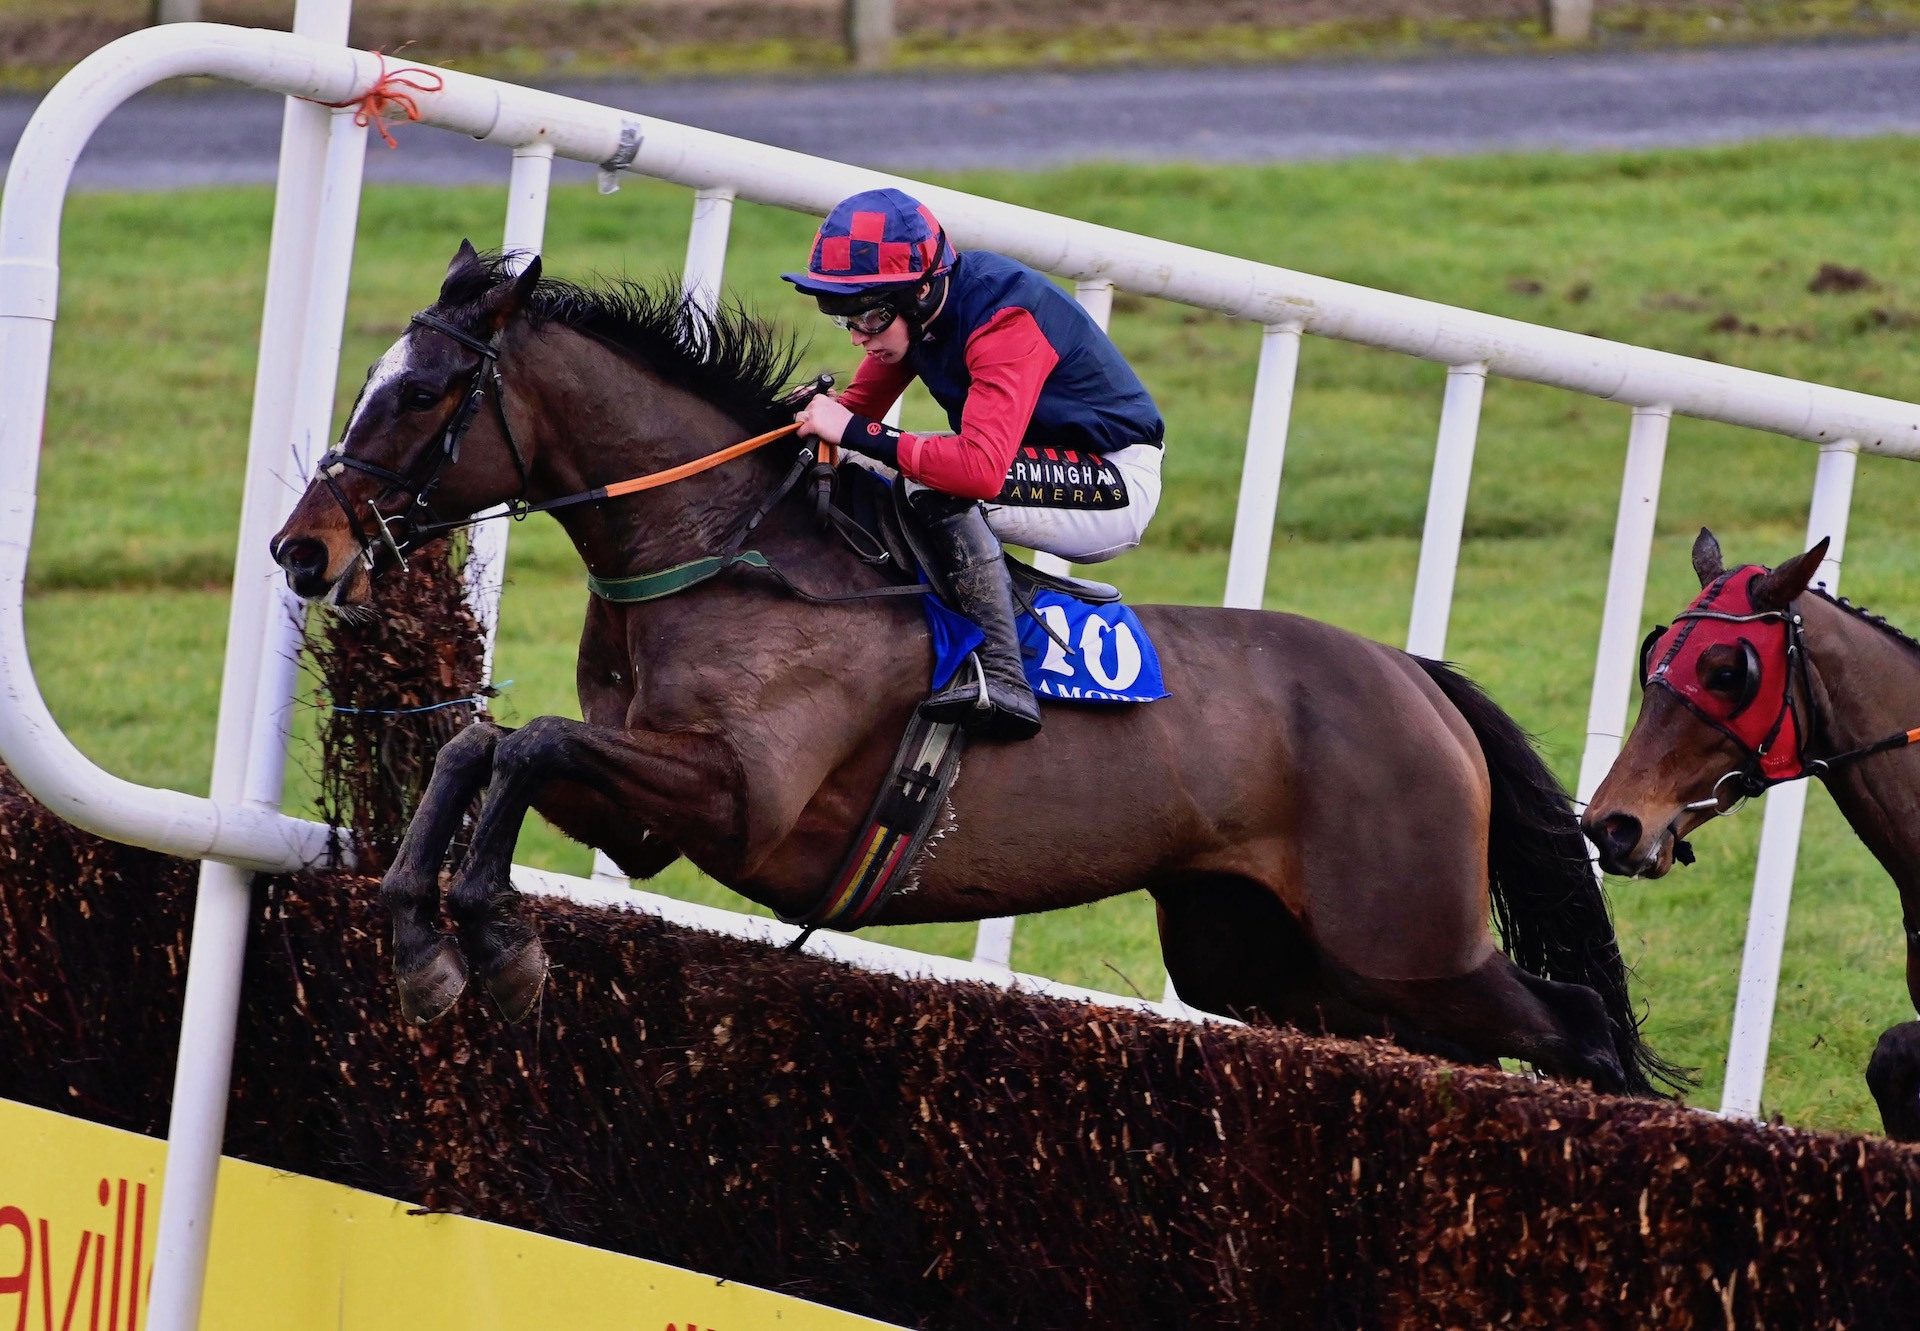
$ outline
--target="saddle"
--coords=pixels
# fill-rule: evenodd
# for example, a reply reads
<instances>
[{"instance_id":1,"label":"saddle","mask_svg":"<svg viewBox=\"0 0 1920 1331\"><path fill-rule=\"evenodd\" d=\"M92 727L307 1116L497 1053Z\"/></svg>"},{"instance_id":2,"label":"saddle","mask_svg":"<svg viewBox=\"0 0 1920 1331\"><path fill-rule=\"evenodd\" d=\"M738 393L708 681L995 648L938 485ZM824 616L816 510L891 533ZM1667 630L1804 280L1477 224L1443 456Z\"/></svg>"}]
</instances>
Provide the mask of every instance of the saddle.
<instances>
[{"instance_id":1,"label":"saddle","mask_svg":"<svg viewBox=\"0 0 1920 1331\"><path fill-rule=\"evenodd\" d=\"M924 576L944 598L949 593L937 580L934 561L925 558L911 515L907 512L905 486L892 483L856 462L844 461L836 469L833 502L841 517L872 541L875 549L910 583ZM1052 575L1008 554L1004 555L1015 582L1016 600L1031 603L1035 591L1055 591L1091 604L1110 604L1122 599L1118 588L1109 583L1067 575ZM868 552L870 562L881 562L881 555Z\"/></svg>"},{"instance_id":2,"label":"saddle","mask_svg":"<svg viewBox=\"0 0 1920 1331\"><path fill-rule=\"evenodd\" d=\"M822 893L801 914L783 917L803 930L788 948L799 949L816 928L854 931L874 918L911 874L955 778L967 737L953 724L932 722L916 711L911 718L888 772L850 849ZM948 596L919 547L915 523L905 509L905 489L852 462L842 462L834 472L832 488L819 512L869 565L889 567L902 586L915 587L924 579L943 597ZM1093 605L1109 605L1121 599L1115 586L1090 580L1047 574L1008 556L1015 597L1036 624L1035 598L1047 596L1046 611L1065 625L1059 594ZM1050 691L1044 684L1035 691L1055 697L1094 701L1093 690ZM1142 653L1152 654L1141 630L1127 683L1141 673ZM1139 700L1164 696L1156 661L1150 673L1152 691ZM1065 663L1070 644L1045 627L1034 630L1053 636ZM931 622L936 613L928 598L923 598ZM1102 700L1135 701L1102 693ZM935 633L936 658L940 655L939 634Z\"/></svg>"}]
</instances>

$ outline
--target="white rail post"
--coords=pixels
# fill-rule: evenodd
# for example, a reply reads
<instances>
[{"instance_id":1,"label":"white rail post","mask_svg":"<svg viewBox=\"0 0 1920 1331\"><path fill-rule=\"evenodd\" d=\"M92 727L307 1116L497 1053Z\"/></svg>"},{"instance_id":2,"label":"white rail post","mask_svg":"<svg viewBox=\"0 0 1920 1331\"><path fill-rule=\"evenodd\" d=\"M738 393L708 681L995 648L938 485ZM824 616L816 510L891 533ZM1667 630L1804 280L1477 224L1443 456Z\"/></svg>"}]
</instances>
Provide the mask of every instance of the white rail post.
<instances>
[{"instance_id":1,"label":"white rail post","mask_svg":"<svg viewBox=\"0 0 1920 1331\"><path fill-rule=\"evenodd\" d=\"M1591 692L1586 742L1576 789L1577 801L1583 810L1619 752L1632 692L1638 684L1634 672L1671 415L1669 406L1636 407L1633 412L1612 548L1606 595Z\"/></svg>"},{"instance_id":2,"label":"white rail post","mask_svg":"<svg viewBox=\"0 0 1920 1331\"><path fill-rule=\"evenodd\" d=\"M1444 653L1487 371L1484 361L1449 367L1445 389L1408 634L1408 652L1438 660Z\"/></svg>"},{"instance_id":3,"label":"white rail post","mask_svg":"<svg viewBox=\"0 0 1920 1331\"><path fill-rule=\"evenodd\" d=\"M508 269L517 272L542 249L549 194L553 148L544 142L514 149L502 246L508 257ZM483 683L491 684L494 679L500 603L504 588L507 554L512 523L502 518L493 518L470 529L472 534L466 582L468 602L479 622L483 637ZM503 508L495 507L485 517L504 512Z\"/></svg>"},{"instance_id":4,"label":"white rail post","mask_svg":"<svg viewBox=\"0 0 1920 1331\"><path fill-rule=\"evenodd\" d=\"M1075 283L1075 299L1103 331L1109 329L1115 288L1111 281L1103 279L1085 279Z\"/></svg>"},{"instance_id":5,"label":"white rail post","mask_svg":"<svg viewBox=\"0 0 1920 1331\"><path fill-rule=\"evenodd\" d=\"M722 290L735 193L732 188L716 187L696 190L682 281L683 297L708 314L717 308Z\"/></svg>"},{"instance_id":6,"label":"white rail post","mask_svg":"<svg viewBox=\"0 0 1920 1331\"><path fill-rule=\"evenodd\" d=\"M345 275L350 265L360 182L354 144L364 148L364 128L313 103L287 99L242 512L210 789L214 800L278 807L285 760L284 727L269 724L275 711L284 722L285 696L262 705L271 692L290 696L299 634L287 611L266 546L289 506L287 445L306 431L303 462L308 465L324 446L337 367ZM199 877L170 1119L149 1322L154 1331L193 1331L198 1325L229 1087L253 874L230 865L205 860ZM293 25L299 35L345 43L349 5L342 0L300 0ZM322 380L325 392L311 391L301 420L301 378ZM328 414L312 417L315 395ZM318 331L332 313L331 338ZM340 283L337 293L320 289L321 282Z\"/></svg>"},{"instance_id":7,"label":"white rail post","mask_svg":"<svg viewBox=\"0 0 1920 1331\"><path fill-rule=\"evenodd\" d=\"M1800 836L1809 782L1801 781L1774 788L1764 800L1764 815L1721 1106L1722 1116L1749 1118L1758 1115L1774 1014ZM1826 536L1832 543L1815 579L1835 595L1838 590L1859 447L1855 440L1843 440L1821 446L1813 490L1807 538L1809 546Z\"/></svg>"},{"instance_id":8,"label":"white rail post","mask_svg":"<svg viewBox=\"0 0 1920 1331\"><path fill-rule=\"evenodd\" d=\"M1015 923L1013 917L997 917L980 921L972 960L977 964L1011 968L1011 954ZM1114 288L1112 282L1101 279L1090 279L1076 282L1075 298L1103 330L1107 328L1110 320ZM1043 551L1034 551L1034 565L1045 573L1065 575L1071 572L1070 563L1056 555Z\"/></svg>"},{"instance_id":9,"label":"white rail post","mask_svg":"<svg viewBox=\"0 0 1920 1331\"><path fill-rule=\"evenodd\" d=\"M1234 524L1223 604L1230 608L1260 609L1263 601L1296 380L1302 328L1298 323L1267 325L1263 331Z\"/></svg>"},{"instance_id":10,"label":"white rail post","mask_svg":"<svg viewBox=\"0 0 1920 1331\"><path fill-rule=\"evenodd\" d=\"M300 350L301 376L294 386L290 428L283 443L294 452L291 474L281 470L263 518L277 528L301 493L298 480L309 477L332 440L335 390L337 385L365 157L367 125L356 125L353 109L336 110L328 122L325 163ZM264 557L265 547L250 549L244 531L237 569L253 564L266 580L269 615L264 636L254 649L260 657L245 799L277 811L283 788L306 608L290 591L278 567Z\"/></svg>"},{"instance_id":11,"label":"white rail post","mask_svg":"<svg viewBox=\"0 0 1920 1331\"><path fill-rule=\"evenodd\" d=\"M1011 969L1011 954L1015 923L1014 917L994 917L979 921L972 959L975 964Z\"/></svg>"},{"instance_id":12,"label":"white rail post","mask_svg":"<svg viewBox=\"0 0 1920 1331\"><path fill-rule=\"evenodd\" d=\"M1294 322L1264 326L1251 408L1223 604L1229 608L1258 609L1262 607L1296 381L1302 326ZM1185 1010L1171 976L1167 975L1162 1005L1177 1012Z\"/></svg>"},{"instance_id":13,"label":"white rail post","mask_svg":"<svg viewBox=\"0 0 1920 1331\"><path fill-rule=\"evenodd\" d=\"M1015 921L1012 917L994 917L979 922L972 960L977 964L1010 968ZM1075 288L1076 299L1102 329L1108 327L1113 297L1113 283L1100 279L1077 281ZM1072 571L1069 562L1049 552L1034 551L1033 564L1045 573L1065 575Z\"/></svg>"},{"instance_id":14,"label":"white rail post","mask_svg":"<svg viewBox=\"0 0 1920 1331\"><path fill-rule=\"evenodd\" d=\"M1541 0L1543 25L1548 36L1558 41L1569 42L1585 42L1592 39L1594 0Z\"/></svg>"},{"instance_id":15,"label":"white rail post","mask_svg":"<svg viewBox=\"0 0 1920 1331\"><path fill-rule=\"evenodd\" d=\"M735 192L731 188L713 187L696 191L681 287L683 298L699 309L711 314L717 309L722 290ZM626 884L631 880L603 851L595 850L591 878L597 882Z\"/></svg>"},{"instance_id":16,"label":"white rail post","mask_svg":"<svg viewBox=\"0 0 1920 1331\"><path fill-rule=\"evenodd\" d=\"M883 68L890 62L895 38L894 0L844 0L846 37L848 52L857 68L867 70Z\"/></svg>"},{"instance_id":17,"label":"white rail post","mask_svg":"<svg viewBox=\"0 0 1920 1331\"><path fill-rule=\"evenodd\" d=\"M1087 279L1075 283L1075 299L1103 331L1109 327L1114 291L1113 282L1102 279ZM1042 571L1059 577L1071 573L1071 564L1066 560L1049 552L1035 551L1034 564Z\"/></svg>"}]
</instances>

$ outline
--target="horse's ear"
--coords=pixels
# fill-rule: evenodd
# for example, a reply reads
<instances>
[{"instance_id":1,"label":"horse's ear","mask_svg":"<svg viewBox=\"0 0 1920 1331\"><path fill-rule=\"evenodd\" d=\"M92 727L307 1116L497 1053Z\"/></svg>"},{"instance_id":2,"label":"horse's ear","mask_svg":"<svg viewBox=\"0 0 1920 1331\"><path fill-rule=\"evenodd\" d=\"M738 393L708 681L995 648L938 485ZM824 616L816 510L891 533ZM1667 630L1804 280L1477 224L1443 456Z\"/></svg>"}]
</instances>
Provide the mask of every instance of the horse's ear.
<instances>
[{"instance_id":1,"label":"horse's ear","mask_svg":"<svg viewBox=\"0 0 1920 1331\"><path fill-rule=\"evenodd\" d=\"M488 295L485 302L485 323L495 333L502 328L527 305L541 277L542 263L539 254L533 254L519 273L496 286Z\"/></svg>"},{"instance_id":2,"label":"horse's ear","mask_svg":"<svg viewBox=\"0 0 1920 1331\"><path fill-rule=\"evenodd\" d=\"M1822 538L1812 549L1775 568L1754 583L1751 593L1751 601L1756 610L1784 610L1805 591L1826 555L1831 538Z\"/></svg>"},{"instance_id":3,"label":"horse's ear","mask_svg":"<svg viewBox=\"0 0 1920 1331\"><path fill-rule=\"evenodd\" d=\"M1709 529L1703 526L1692 548L1692 565L1703 589L1724 572L1723 556L1717 539Z\"/></svg>"},{"instance_id":4,"label":"horse's ear","mask_svg":"<svg viewBox=\"0 0 1920 1331\"><path fill-rule=\"evenodd\" d=\"M450 303L450 292L455 282L470 270L480 264L479 255L468 239L464 238L448 266L441 291L440 304Z\"/></svg>"}]
</instances>

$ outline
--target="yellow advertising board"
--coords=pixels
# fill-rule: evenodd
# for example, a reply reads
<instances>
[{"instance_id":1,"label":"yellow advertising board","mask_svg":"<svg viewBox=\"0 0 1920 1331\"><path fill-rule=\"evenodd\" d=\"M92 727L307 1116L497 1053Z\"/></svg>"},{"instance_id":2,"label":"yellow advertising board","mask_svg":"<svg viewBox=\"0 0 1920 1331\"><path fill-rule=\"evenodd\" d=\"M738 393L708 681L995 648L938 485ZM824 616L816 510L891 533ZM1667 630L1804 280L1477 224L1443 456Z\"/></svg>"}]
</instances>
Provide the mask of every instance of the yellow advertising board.
<instances>
[{"instance_id":1,"label":"yellow advertising board","mask_svg":"<svg viewBox=\"0 0 1920 1331\"><path fill-rule=\"evenodd\" d=\"M406 1203L227 1158L221 1164L202 1321L203 1331L541 1331L553 1327L573 1331L850 1331L887 1325L749 1286L468 1218L409 1215ZM164 1149L158 1141L0 1099L0 1331L141 1331L147 1314Z\"/></svg>"}]
</instances>

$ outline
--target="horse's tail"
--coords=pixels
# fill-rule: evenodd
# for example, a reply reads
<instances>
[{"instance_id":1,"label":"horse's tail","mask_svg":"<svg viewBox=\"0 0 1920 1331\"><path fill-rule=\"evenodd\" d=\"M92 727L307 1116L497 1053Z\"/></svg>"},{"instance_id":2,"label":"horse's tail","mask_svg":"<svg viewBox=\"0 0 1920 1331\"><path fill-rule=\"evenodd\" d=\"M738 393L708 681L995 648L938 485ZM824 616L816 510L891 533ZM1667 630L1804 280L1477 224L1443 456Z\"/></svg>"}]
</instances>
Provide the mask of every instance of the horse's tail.
<instances>
[{"instance_id":1,"label":"horse's tail","mask_svg":"<svg viewBox=\"0 0 1920 1331\"><path fill-rule=\"evenodd\" d=\"M1516 965L1544 979L1585 985L1599 994L1614 1034L1616 1052L1631 1094L1657 1094L1656 1080L1677 1091L1692 1084L1686 1070L1659 1058L1640 1036L1640 1022L1628 995L1628 978L1604 892L1593 871L1570 797L1533 747L1529 735L1474 682L1444 663L1415 658L1469 724L1482 748L1492 787L1488 861L1492 912L1507 954Z\"/></svg>"}]
</instances>

